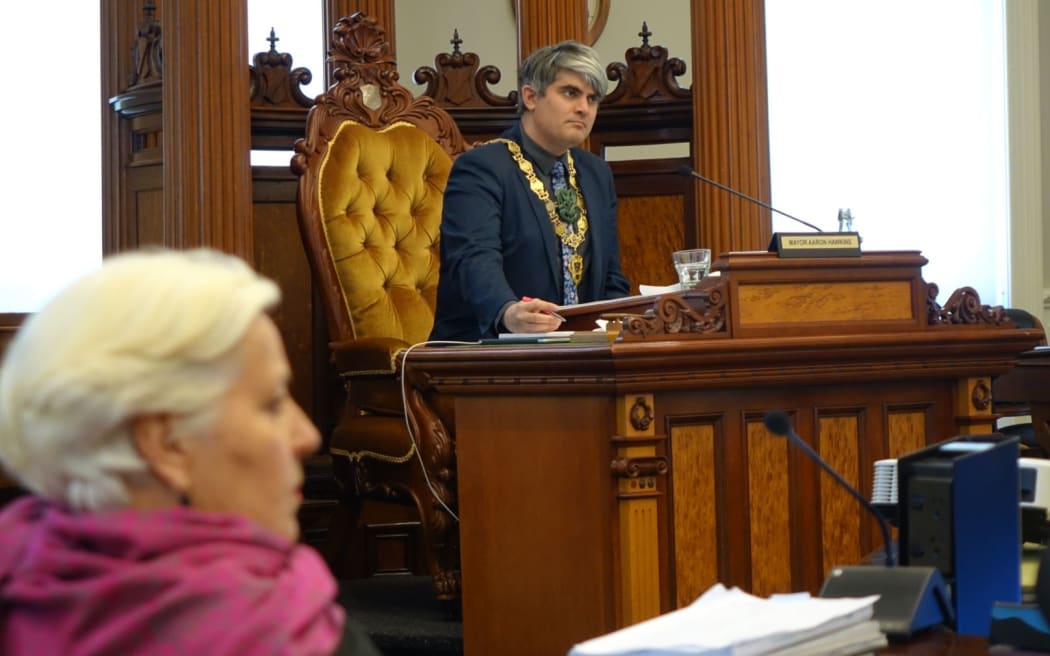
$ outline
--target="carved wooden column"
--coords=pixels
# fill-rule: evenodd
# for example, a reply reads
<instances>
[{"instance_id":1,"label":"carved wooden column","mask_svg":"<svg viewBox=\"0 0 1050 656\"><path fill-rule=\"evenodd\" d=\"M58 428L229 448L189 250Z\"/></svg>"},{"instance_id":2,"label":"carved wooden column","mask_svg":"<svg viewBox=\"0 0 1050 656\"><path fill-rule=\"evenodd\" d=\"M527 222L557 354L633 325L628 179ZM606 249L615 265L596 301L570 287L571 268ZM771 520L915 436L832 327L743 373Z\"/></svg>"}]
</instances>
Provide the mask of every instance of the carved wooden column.
<instances>
[{"instance_id":1,"label":"carved wooden column","mask_svg":"<svg viewBox=\"0 0 1050 656\"><path fill-rule=\"evenodd\" d=\"M326 53L331 41L332 29L339 18L346 17L358 12L362 12L368 16L375 19L378 25L383 28L392 53L396 60L397 54L395 36L395 0L325 0L323 11L323 41ZM326 64L325 69L325 89L332 84L330 71Z\"/></svg>"},{"instance_id":2,"label":"carved wooden column","mask_svg":"<svg viewBox=\"0 0 1050 656\"><path fill-rule=\"evenodd\" d=\"M247 13L246 0L212 2L208 0L182 0L165 5L163 37L164 71L163 98L164 206L164 242L178 248L206 245L252 260L251 171L249 162L250 140L250 109L248 79Z\"/></svg>"},{"instance_id":3,"label":"carved wooden column","mask_svg":"<svg viewBox=\"0 0 1050 656\"><path fill-rule=\"evenodd\" d=\"M588 36L587 21L587 9L585 0L515 0L518 34L518 61L522 61L528 54L541 47L569 39L585 42Z\"/></svg>"},{"instance_id":4,"label":"carved wooden column","mask_svg":"<svg viewBox=\"0 0 1050 656\"><path fill-rule=\"evenodd\" d=\"M766 202L770 200L768 119L765 53L764 0L692 0L691 7L694 39L692 52L694 119L694 167L705 176ZM732 250L765 249L770 236L770 215L768 211L697 180L700 246L711 248L715 254Z\"/></svg>"},{"instance_id":5,"label":"carved wooden column","mask_svg":"<svg viewBox=\"0 0 1050 656\"><path fill-rule=\"evenodd\" d=\"M122 118L117 112L104 110L102 120L102 205L103 253L108 254L136 246L134 221L130 220L133 212L127 193L128 185L125 167L131 148L131 134L122 123ZM100 7L101 90L103 105L126 89L131 82L133 70L131 40L136 34L143 12L143 0L102 0ZM158 7L153 17L160 15Z\"/></svg>"}]
</instances>

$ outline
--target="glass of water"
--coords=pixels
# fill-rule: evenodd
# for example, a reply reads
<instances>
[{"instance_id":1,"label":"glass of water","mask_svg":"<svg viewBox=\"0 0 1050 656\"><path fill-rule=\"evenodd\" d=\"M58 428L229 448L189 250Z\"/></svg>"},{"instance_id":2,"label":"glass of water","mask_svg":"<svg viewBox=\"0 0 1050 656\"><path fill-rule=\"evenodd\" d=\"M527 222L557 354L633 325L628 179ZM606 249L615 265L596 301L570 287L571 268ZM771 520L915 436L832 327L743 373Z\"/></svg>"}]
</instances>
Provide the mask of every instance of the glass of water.
<instances>
[{"instance_id":1,"label":"glass of water","mask_svg":"<svg viewBox=\"0 0 1050 656\"><path fill-rule=\"evenodd\" d=\"M688 249L673 252L673 262L679 278L680 286L684 289L692 289L698 285L701 280L707 273L710 267L711 249Z\"/></svg>"}]
</instances>

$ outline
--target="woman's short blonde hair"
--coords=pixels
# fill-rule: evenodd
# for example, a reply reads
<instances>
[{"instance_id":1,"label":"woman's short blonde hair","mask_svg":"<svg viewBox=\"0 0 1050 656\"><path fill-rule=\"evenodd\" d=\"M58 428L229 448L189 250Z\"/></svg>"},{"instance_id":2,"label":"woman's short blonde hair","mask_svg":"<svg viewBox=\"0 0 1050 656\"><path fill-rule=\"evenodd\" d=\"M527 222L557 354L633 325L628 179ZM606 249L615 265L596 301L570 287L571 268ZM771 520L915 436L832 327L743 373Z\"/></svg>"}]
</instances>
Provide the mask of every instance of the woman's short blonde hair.
<instances>
[{"instance_id":1,"label":"woman's short blonde hair","mask_svg":"<svg viewBox=\"0 0 1050 656\"><path fill-rule=\"evenodd\" d=\"M0 465L28 490L78 509L97 510L120 507L129 503L125 482L150 475L130 438L131 419L144 414L169 413L178 432L200 431L213 417L219 401L238 373L237 348L252 322L279 301L280 290L238 258L208 249L185 251L156 250L132 252L107 258L101 268L71 284L24 324L10 344L0 370Z\"/></svg>"}]
</instances>

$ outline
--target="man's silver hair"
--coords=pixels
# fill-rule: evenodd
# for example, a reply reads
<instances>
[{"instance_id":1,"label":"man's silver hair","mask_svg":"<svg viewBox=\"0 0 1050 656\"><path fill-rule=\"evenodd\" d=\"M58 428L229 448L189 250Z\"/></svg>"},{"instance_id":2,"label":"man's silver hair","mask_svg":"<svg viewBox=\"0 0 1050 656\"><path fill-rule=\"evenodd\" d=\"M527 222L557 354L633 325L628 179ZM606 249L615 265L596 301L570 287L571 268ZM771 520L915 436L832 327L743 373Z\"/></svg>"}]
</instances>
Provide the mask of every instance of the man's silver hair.
<instances>
[{"instance_id":1,"label":"man's silver hair","mask_svg":"<svg viewBox=\"0 0 1050 656\"><path fill-rule=\"evenodd\" d=\"M28 490L76 509L99 510L126 506L129 501L126 482L148 480L150 470L131 440L131 424L136 417L155 413L171 415L174 438L202 436L215 420L220 401L240 372L240 346L251 324L279 300L280 292L273 282L261 277L239 258L202 249L183 252L164 250L132 252L107 258L100 269L77 280L26 321L7 349L0 373L0 465Z\"/></svg>"},{"instance_id":2,"label":"man's silver hair","mask_svg":"<svg viewBox=\"0 0 1050 656\"><path fill-rule=\"evenodd\" d=\"M608 79L595 50L588 46L572 40L567 40L555 45L543 47L530 54L520 66L518 85L519 92L526 85L530 86L540 95L544 95L548 87L555 80L560 70L568 70L578 73L601 97L607 93ZM519 97L518 113L524 112L524 106Z\"/></svg>"}]
</instances>

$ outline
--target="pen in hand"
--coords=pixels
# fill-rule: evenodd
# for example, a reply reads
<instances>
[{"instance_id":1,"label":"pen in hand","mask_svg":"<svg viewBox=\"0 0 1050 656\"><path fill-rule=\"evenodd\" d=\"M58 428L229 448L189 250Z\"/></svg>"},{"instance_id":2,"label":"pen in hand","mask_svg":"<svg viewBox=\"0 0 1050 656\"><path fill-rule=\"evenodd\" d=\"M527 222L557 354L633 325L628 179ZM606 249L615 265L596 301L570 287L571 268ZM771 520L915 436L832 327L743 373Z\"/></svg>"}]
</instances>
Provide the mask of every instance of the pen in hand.
<instances>
[{"instance_id":1,"label":"pen in hand","mask_svg":"<svg viewBox=\"0 0 1050 656\"><path fill-rule=\"evenodd\" d=\"M563 322L567 320L564 317L556 312L552 311L543 312ZM523 296L521 301L528 302L535 300L531 297L527 296Z\"/></svg>"}]
</instances>

